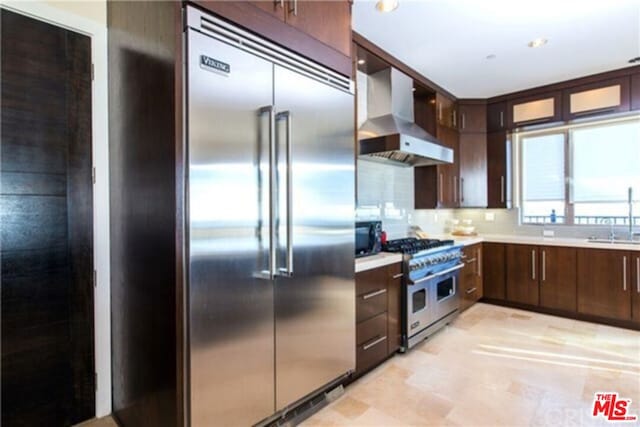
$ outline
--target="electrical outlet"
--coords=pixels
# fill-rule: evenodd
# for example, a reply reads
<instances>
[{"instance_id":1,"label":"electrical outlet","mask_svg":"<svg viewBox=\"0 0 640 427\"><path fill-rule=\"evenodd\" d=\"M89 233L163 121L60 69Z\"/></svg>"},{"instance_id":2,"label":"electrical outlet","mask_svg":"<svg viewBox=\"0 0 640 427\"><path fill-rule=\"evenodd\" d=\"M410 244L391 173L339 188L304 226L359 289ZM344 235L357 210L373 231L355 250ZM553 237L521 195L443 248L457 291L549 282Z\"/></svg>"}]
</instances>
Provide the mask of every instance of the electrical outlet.
<instances>
[{"instance_id":1,"label":"electrical outlet","mask_svg":"<svg viewBox=\"0 0 640 427\"><path fill-rule=\"evenodd\" d=\"M485 221L491 222L495 221L495 213L491 212L486 212L485 215Z\"/></svg>"},{"instance_id":2,"label":"electrical outlet","mask_svg":"<svg viewBox=\"0 0 640 427\"><path fill-rule=\"evenodd\" d=\"M543 230L543 237L553 237L555 236L555 232L552 230Z\"/></svg>"}]
</instances>

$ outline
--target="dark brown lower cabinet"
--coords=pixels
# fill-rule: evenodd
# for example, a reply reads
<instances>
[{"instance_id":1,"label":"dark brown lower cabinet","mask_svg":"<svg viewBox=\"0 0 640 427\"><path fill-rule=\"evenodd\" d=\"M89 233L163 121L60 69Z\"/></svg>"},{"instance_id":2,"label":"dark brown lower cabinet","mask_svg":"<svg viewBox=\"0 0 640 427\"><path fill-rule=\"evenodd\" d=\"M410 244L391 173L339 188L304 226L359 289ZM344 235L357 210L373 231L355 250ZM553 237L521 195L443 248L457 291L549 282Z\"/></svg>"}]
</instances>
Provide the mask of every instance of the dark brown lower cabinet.
<instances>
[{"instance_id":1,"label":"dark brown lower cabinet","mask_svg":"<svg viewBox=\"0 0 640 427\"><path fill-rule=\"evenodd\" d=\"M506 296L508 301L531 305L538 305L539 301L538 270L538 249L536 246L511 244L506 246Z\"/></svg>"},{"instance_id":2,"label":"dark brown lower cabinet","mask_svg":"<svg viewBox=\"0 0 640 427\"><path fill-rule=\"evenodd\" d=\"M482 244L468 246L463 248L463 261L466 265L460 271L460 278L459 291L461 292L460 311L464 311L480 299L483 295L482 262Z\"/></svg>"},{"instance_id":3,"label":"dark brown lower cabinet","mask_svg":"<svg viewBox=\"0 0 640 427\"><path fill-rule=\"evenodd\" d=\"M631 253L632 267L632 275L631 273L632 280L631 284L632 290L632 320L636 322L640 323L640 251L636 251Z\"/></svg>"},{"instance_id":4,"label":"dark brown lower cabinet","mask_svg":"<svg viewBox=\"0 0 640 427\"><path fill-rule=\"evenodd\" d=\"M503 243L483 243L482 258L483 292L483 297L496 300L506 300L506 295L505 246Z\"/></svg>"},{"instance_id":5,"label":"dark brown lower cabinet","mask_svg":"<svg viewBox=\"0 0 640 427\"><path fill-rule=\"evenodd\" d=\"M616 250L579 248L577 252L577 273L578 277L577 300L578 313L620 320L631 320L631 297L632 283L631 272L632 256L635 252Z\"/></svg>"},{"instance_id":6,"label":"dark brown lower cabinet","mask_svg":"<svg viewBox=\"0 0 640 427\"><path fill-rule=\"evenodd\" d=\"M356 375L362 374L380 363L400 348L401 338L401 306L402 280L402 263L398 263L356 273Z\"/></svg>"},{"instance_id":7,"label":"dark brown lower cabinet","mask_svg":"<svg viewBox=\"0 0 640 427\"><path fill-rule=\"evenodd\" d=\"M541 307L575 312L577 308L576 280L576 249L567 247L543 246L538 249L540 260L539 288Z\"/></svg>"}]
</instances>

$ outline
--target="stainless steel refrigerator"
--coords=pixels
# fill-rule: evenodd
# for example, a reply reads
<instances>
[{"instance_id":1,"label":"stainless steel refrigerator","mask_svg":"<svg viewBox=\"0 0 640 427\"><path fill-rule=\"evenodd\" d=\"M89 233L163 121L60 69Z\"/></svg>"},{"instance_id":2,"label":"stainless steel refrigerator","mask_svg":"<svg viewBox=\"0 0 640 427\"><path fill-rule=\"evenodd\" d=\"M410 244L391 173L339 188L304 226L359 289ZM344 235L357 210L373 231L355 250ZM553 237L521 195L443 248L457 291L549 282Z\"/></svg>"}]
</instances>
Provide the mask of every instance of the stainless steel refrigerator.
<instances>
[{"instance_id":1,"label":"stainless steel refrigerator","mask_svg":"<svg viewBox=\"0 0 640 427\"><path fill-rule=\"evenodd\" d=\"M349 79L193 8L187 8L186 51L186 124L188 259L188 313L189 414L192 426L231 425L251 425L334 383L355 368L354 201L354 100Z\"/></svg>"}]
</instances>

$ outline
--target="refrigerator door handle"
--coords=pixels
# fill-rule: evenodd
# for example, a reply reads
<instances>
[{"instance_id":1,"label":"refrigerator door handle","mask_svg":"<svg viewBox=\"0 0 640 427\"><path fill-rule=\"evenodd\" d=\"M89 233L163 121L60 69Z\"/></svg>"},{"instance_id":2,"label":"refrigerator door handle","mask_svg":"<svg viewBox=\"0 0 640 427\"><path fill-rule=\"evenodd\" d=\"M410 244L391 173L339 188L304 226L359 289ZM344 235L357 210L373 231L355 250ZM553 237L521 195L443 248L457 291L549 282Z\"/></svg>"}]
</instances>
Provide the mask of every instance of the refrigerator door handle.
<instances>
[{"instance_id":1,"label":"refrigerator door handle","mask_svg":"<svg viewBox=\"0 0 640 427\"><path fill-rule=\"evenodd\" d=\"M269 170L268 174L269 178L268 186L269 206L268 234L269 238L268 249L268 270L264 270L255 275L259 278L270 280L274 279L276 268L275 246L276 238L276 230L275 223L276 213L275 186L276 149L275 138L275 111L273 106L266 106L259 109L259 115L261 116L268 113L269 117L269 145L268 149L269 155Z\"/></svg>"},{"instance_id":2,"label":"refrigerator door handle","mask_svg":"<svg viewBox=\"0 0 640 427\"><path fill-rule=\"evenodd\" d=\"M285 267L278 270L277 274L281 276L289 277L293 276L293 250L292 201L292 147L291 143L292 131L292 114L289 110L280 112L276 116L276 120L280 120L284 119L286 124L285 143L286 175L285 181L286 185L286 219L285 223L286 233L286 262Z\"/></svg>"}]
</instances>

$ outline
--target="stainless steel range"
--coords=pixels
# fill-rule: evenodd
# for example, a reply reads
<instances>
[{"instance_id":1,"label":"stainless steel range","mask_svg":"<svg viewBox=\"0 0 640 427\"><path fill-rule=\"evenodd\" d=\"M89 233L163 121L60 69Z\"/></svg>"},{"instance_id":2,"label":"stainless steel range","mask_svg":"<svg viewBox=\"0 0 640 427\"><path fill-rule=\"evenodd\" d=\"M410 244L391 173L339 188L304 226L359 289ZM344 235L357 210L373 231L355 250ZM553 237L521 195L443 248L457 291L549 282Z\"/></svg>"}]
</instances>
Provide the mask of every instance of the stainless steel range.
<instances>
[{"instance_id":1,"label":"stainless steel range","mask_svg":"<svg viewBox=\"0 0 640 427\"><path fill-rule=\"evenodd\" d=\"M404 270L405 274L403 303L403 334L402 351L406 351L438 330L455 318L459 312L459 303L458 282L459 270L465 265L461 261L462 256L461 245L455 245L453 240L440 240L408 238L404 239L391 240L384 246L383 250L389 252L398 252L404 254Z\"/></svg>"}]
</instances>

